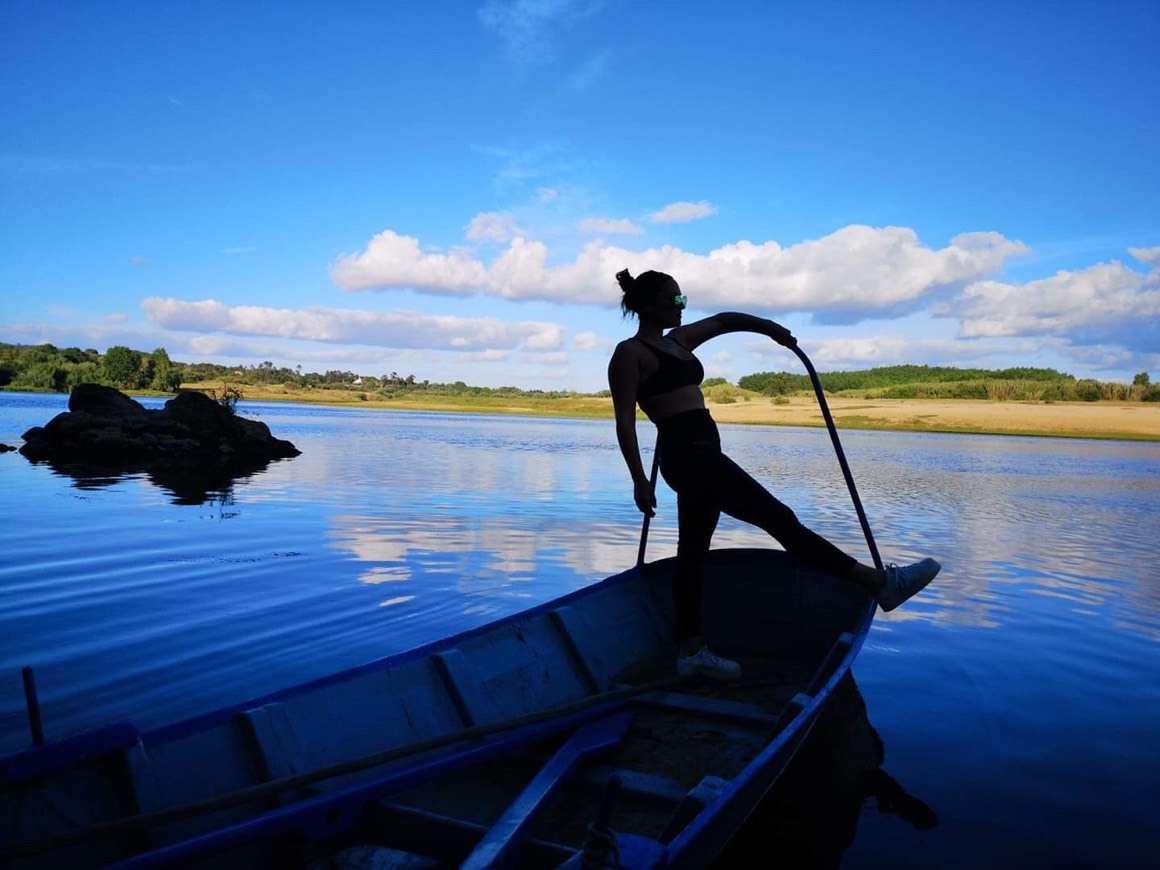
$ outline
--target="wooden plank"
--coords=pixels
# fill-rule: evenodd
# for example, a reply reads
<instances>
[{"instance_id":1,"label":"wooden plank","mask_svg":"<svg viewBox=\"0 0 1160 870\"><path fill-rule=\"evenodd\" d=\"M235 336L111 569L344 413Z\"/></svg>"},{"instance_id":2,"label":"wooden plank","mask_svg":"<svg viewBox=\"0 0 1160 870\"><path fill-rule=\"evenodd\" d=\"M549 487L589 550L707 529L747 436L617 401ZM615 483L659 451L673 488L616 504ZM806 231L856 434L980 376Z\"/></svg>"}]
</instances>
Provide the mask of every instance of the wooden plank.
<instances>
[{"instance_id":1,"label":"wooden plank","mask_svg":"<svg viewBox=\"0 0 1160 870\"><path fill-rule=\"evenodd\" d=\"M116 723L46 745L32 748L0 760L0 786L9 786L22 781L48 776L69 766L87 761L99 755L133 746L141 738L137 728L129 723Z\"/></svg>"},{"instance_id":2,"label":"wooden plank","mask_svg":"<svg viewBox=\"0 0 1160 870\"><path fill-rule=\"evenodd\" d=\"M356 841L361 832L367 842L385 842L396 848L419 854L436 857L448 866L453 866L477 844L487 832L486 827L468 821L385 801L378 801L367 807L353 836ZM521 844L520 865L528 870L545 870L558 867L576 854L573 849L529 837Z\"/></svg>"},{"instance_id":3,"label":"wooden plank","mask_svg":"<svg viewBox=\"0 0 1160 870\"><path fill-rule=\"evenodd\" d=\"M706 776L691 790L684 797L673 813L667 826L660 839L664 843L668 843L682 831L705 807L709 803L714 800L726 784L726 780L713 776Z\"/></svg>"},{"instance_id":4,"label":"wooden plank","mask_svg":"<svg viewBox=\"0 0 1160 870\"><path fill-rule=\"evenodd\" d=\"M634 700L634 704L667 709L712 719L720 719L736 724L749 725L761 728L770 728L778 721L776 717L755 706L750 704L722 699L708 698L685 693L658 691L639 696Z\"/></svg>"},{"instance_id":5,"label":"wooden plank","mask_svg":"<svg viewBox=\"0 0 1160 870\"><path fill-rule=\"evenodd\" d=\"M592 754L615 747L623 740L633 719L633 713L619 713L582 727L558 750L496 822L468 857L460 866L460 870L488 870L513 859L522 837L531 827L551 797L579 763Z\"/></svg>"},{"instance_id":6,"label":"wooden plank","mask_svg":"<svg viewBox=\"0 0 1160 870\"><path fill-rule=\"evenodd\" d=\"M555 608L549 612L553 624L558 629L581 672L584 676L590 690L601 691L606 684L605 675L597 660L590 659L585 653L580 643L579 637L581 629L577 615L571 607L566 605Z\"/></svg>"},{"instance_id":7,"label":"wooden plank","mask_svg":"<svg viewBox=\"0 0 1160 870\"><path fill-rule=\"evenodd\" d=\"M239 713L237 720L243 734L251 744L260 773L265 781L296 775L310 769L310 765L306 763L302 748L284 704L279 701Z\"/></svg>"},{"instance_id":8,"label":"wooden plank","mask_svg":"<svg viewBox=\"0 0 1160 870\"><path fill-rule=\"evenodd\" d=\"M671 811L685 796L688 790L679 782L671 778L635 770L604 765L587 766L577 774L577 778L585 784L602 790L613 776L619 777L621 781L620 789L621 793L634 797L654 806Z\"/></svg>"},{"instance_id":9,"label":"wooden plank","mask_svg":"<svg viewBox=\"0 0 1160 870\"><path fill-rule=\"evenodd\" d=\"M767 736L767 742L771 742L776 739L787 726L813 701L813 697L800 693L792 698L783 709Z\"/></svg>"},{"instance_id":10,"label":"wooden plank","mask_svg":"<svg viewBox=\"0 0 1160 870\"><path fill-rule=\"evenodd\" d=\"M454 648L433 655L432 660L465 726L472 727L496 720L494 708L489 698L480 691L480 683L461 649Z\"/></svg>"}]
</instances>

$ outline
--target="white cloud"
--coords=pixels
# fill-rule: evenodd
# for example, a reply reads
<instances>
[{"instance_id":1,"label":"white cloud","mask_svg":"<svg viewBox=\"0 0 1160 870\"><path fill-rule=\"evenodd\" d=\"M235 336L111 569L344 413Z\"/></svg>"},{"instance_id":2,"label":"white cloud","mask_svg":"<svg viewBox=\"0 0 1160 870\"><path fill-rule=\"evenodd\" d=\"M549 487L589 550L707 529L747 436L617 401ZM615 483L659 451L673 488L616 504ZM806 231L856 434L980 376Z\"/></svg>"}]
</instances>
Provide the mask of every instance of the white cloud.
<instances>
[{"instance_id":1,"label":"white cloud","mask_svg":"<svg viewBox=\"0 0 1160 870\"><path fill-rule=\"evenodd\" d=\"M130 261L134 266L143 267L150 265L150 261L146 258L141 256L134 256L130 258Z\"/></svg>"},{"instance_id":2,"label":"white cloud","mask_svg":"<svg viewBox=\"0 0 1160 870\"><path fill-rule=\"evenodd\" d=\"M582 304L610 305L619 298L613 275L625 267L635 274L653 268L676 276L695 309L736 308L762 313L810 312L820 321L851 323L873 314L895 313L913 308L929 294L958 288L997 272L1008 258L1027 252L1026 246L996 233L962 233L941 249L926 248L911 228L850 225L824 237L784 248L774 241L757 244L742 240L700 255L667 245L635 252L594 240L585 246L572 262L550 267L547 245L517 236L489 265L462 252L453 255L421 254L417 240L387 231L373 238L363 255L344 255L330 270L336 281L346 289L381 288L411 288L438 294L484 292L507 299L564 301Z\"/></svg>"},{"instance_id":3,"label":"white cloud","mask_svg":"<svg viewBox=\"0 0 1160 870\"><path fill-rule=\"evenodd\" d=\"M654 223L684 223L707 217L717 213L717 208L709 203L704 201L695 203L680 201L665 206L661 209L649 215L648 219Z\"/></svg>"},{"instance_id":4,"label":"white cloud","mask_svg":"<svg viewBox=\"0 0 1160 870\"><path fill-rule=\"evenodd\" d=\"M476 215L471 221L466 229L466 238L473 241L477 240L499 242L505 242L524 233L517 225L515 218L512 214L505 212L487 212Z\"/></svg>"},{"instance_id":5,"label":"white cloud","mask_svg":"<svg viewBox=\"0 0 1160 870\"><path fill-rule=\"evenodd\" d=\"M453 251L447 254L421 252L417 239L387 230L373 237L365 251L358 255L342 254L331 267L331 275L338 284L349 290L383 286L408 287L440 295L469 295L484 283L486 268L465 251Z\"/></svg>"},{"instance_id":6,"label":"white cloud","mask_svg":"<svg viewBox=\"0 0 1160 870\"><path fill-rule=\"evenodd\" d=\"M492 317L467 318L448 315L430 315L406 311L380 313L345 309L313 308L295 310L248 306L228 306L214 300L191 302L151 297L142 301L142 307L151 323L164 328L182 331L268 337L332 343L352 343L395 348L417 348L471 351L524 348L539 351L554 350L563 346L564 328L557 324L531 321L508 323Z\"/></svg>"},{"instance_id":7,"label":"white cloud","mask_svg":"<svg viewBox=\"0 0 1160 870\"><path fill-rule=\"evenodd\" d=\"M465 353L462 355L461 360L469 362L493 362L506 361L510 356L509 351L496 349Z\"/></svg>"},{"instance_id":8,"label":"white cloud","mask_svg":"<svg viewBox=\"0 0 1160 870\"><path fill-rule=\"evenodd\" d=\"M537 189L536 196L538 202L542 204L547 204L557 199L559 195L559 191L557 189L545 187L541 187Z\"/></svg>"},{"instance_id":9,"label":"white cloud","mask_svg":"<svg viewBox=\"0 0 1160 870\"><path fill-rule=\"evenodd\" d=\"M237 255L253 253L259 250L255 247L251 246L240 246L236 247L230 247L222 249L221 253L229 255Z\"/></svg>"},{"instance_id":10,"label":"white cloud","mask_svg":"<svg viewBox=\"0 0 1160 870\"><path fill-rule=\"evenodd\" d=\"M574 347L578 350L584 351L593 350L601 350L606 349L612 345L612 341L602 337L595 332L585 331L577 334L574 339Z\"/></svg>"},{"instance_id":11,"label":"white cloud","mask_svg":"<svg viewBox=\"0 0 1160 870\"><path fill-rule=\"evenodd\" d=\"M546 365L562 366L567 364L568 360L567 354L562 351L555 351L553 352L532 352L524 353L523 356L528 362Z\"/></svg>"},{"instance_id":12,"label":"white cloud","mask_svg":"<svg viewBox=\"0 0 1160 870\"><path fill-rule=\"evenodd\" d=\"M1160 268L1145 275L1114 261L1094 265L1080 271L1060 271L1052 276L1019 284L1009 284L996 281L980 281L967 286L955 308L962 320L960 334L964 337L985 337L1049 335L1065 338L1079 344L1114 342L1136 350L1151 350L1157 347L1160 334ZM1133 254L1145 262L1158 249L1134 249Z\"/></svg>"},{"instance_id":13,"label":"white cloud","mask_svg":"<svg viewBox=\"0 0 1160 870\"><path fill-rule=\"evenodd\" d=\"M985 358L995 358L1009 354L1032 356L1039 348L1039 343L1032 340L1013 341L1001 340L970 342L956 341L952 339L919 339L898 335L872 335L801 342L803 349L807 349L811 360L821 369L842 370L901 364L925 364L952 365L958 363L970 364Z\"/></svg>"},{"instance_id":14,"label":"white cloud","mask_svg":"<svg viewBox=\"0 0 1160 870\"><path fill-rule=\"evenodd\" d=\"M499 38L511 60L523 66L551 60L555 52L555 46L560 34L575 22L597 12L605 4L603 0L503 0L489 0L477 13L481 24Z\"/></svg>"},{"instance_id":15,"label":"white cloud","mask_svg":"<svg viewBox=\"0 0 1160 870\"><path fill-rule=\"evenodd\" d=\"M588 218L581 221L579 227L580 232L588 234L626 234L633 235L642 233L641 228L628 219L596 218Z\"/></svg>"},{"instance_id":16,"label":"white cloud","mask_svg":"<svg viewBox=\"0 0 1160 870\"><path fill-rule=\"evenodd\" d=\"M1148 248L1141 248L1133 247L1128 249L1129 254L1139 261L1155 266L1160 266L1160 246Z\"/></svg>"},{"instance_id":17,"label":"white cloud","mask_svg":"<svg viewBox=\"0 0 1160 870\"><path fill-rule=\"evenodd\" d=\"M222 336L199 335L190 339L187 346L195 352L209 357L225 355L227 352L236 352L237 345L233 339Z\"/></svg>"}]
</instances>

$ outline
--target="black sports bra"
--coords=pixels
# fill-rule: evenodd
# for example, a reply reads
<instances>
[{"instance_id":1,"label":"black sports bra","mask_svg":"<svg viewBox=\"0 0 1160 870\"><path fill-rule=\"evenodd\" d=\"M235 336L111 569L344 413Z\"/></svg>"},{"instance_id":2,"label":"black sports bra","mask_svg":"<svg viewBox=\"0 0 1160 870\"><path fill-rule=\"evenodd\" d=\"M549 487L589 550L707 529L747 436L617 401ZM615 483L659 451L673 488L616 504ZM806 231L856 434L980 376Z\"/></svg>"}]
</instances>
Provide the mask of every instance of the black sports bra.
<instances>
[{"instance_id":1,"label":"black sports bra","mask_svg":"<svg viewBox=\"0 0 1160 870\"><path fill-rule=\"evenodd\" d=\"M704 369L699 360L694 356L690 359L682 359L660 350L637 337L636 339L653 351L660 365L657 371L640 384L637 397L639 401L689 385L699 385L704 377Z\"/></svg>"}]
</instances>

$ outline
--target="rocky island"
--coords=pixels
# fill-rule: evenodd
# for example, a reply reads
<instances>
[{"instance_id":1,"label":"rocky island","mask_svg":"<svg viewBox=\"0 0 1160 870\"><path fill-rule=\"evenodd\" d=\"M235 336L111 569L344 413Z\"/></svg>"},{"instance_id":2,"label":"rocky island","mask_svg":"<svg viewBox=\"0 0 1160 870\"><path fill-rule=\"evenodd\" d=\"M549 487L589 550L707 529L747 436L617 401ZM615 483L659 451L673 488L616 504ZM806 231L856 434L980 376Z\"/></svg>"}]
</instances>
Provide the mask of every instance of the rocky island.
<instances>
[{"instance_id":1,"label":"rocky island","mask_svg":"<svg viewBox=\"0 0 1160 870\"><path fill-rule=\"evenodd\" d=\"M93 384L81 384L71 392L67 411L59 414L43 425L31 428L23 434L24 445L18 451L32 462L45 462L58 471L80 480L98 481L111 474L146 472L150 478L174 492L182 502L201 503L212 493L225 491L234 480L252 475L268 466L271 461L298 456L301 452L292 442L274 437L265 423L240 417L233 409L198 391L184 391L166 402L162 409L148 409L114 388Z\"/></svg>"}]
</instances>

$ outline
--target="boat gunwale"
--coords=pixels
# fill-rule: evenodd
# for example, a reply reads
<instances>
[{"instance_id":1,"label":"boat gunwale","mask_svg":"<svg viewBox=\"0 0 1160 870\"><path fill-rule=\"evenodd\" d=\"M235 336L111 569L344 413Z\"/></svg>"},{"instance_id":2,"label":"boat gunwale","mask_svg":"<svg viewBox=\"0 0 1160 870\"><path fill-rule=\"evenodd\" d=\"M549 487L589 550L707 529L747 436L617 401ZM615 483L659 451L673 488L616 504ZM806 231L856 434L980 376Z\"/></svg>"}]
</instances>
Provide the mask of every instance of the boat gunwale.
<instances>
[{"instance_id":1,"label":"boat gunwale","mask_svg":"<svg viewBox=\"0 0 1160 870\"><path fill-rule=\"evenodd\" d=\"M634 566L624 571L601 579L554 598L470 628L456 634L443 637L336 672L205 713L154 728L141 734L141 739L147 744L181 738L227 721L238 714L262 705L274 703L343 683L355 678L428 657L437 650L455 647L464 641L502 628L507 625L534 617L583 596L594 593L598 587L613 588L630 582L642 570L640 566Z\"/></svg>"}]
</instances>

